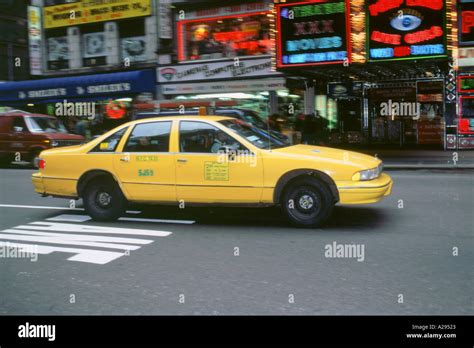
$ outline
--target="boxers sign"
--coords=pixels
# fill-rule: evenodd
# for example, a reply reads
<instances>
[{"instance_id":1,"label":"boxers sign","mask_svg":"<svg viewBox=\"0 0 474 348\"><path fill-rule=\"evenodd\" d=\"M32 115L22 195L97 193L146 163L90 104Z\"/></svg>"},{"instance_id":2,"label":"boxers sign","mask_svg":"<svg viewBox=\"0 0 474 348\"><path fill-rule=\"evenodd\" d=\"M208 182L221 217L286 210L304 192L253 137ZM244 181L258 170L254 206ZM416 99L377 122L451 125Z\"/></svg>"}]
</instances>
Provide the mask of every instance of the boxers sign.
<instances>
[{"instance_id":1,"label":"boxers sign","mask_svg":"<svg viewBox=\"0 0 474 348\"><path fill-rule=\"evenodd\" d=\"M446 48L445 0L369 0L367 8L368 36L368 48L369 60L417 59L443 56L447 55Z\"/></svg>"},{"instance_id":2,"label":"boxers sign","mask_svg":"<svg viewBox=\"0 0 474 348\"><path fill-rule=\"evenodd\" d=\"M342 0L338 1L313 0L299 3L276 5L277 17L277 67L304 66L350 62L350 38L348 21L349 17L349 1Z\"/></svg>"}]
</instances>

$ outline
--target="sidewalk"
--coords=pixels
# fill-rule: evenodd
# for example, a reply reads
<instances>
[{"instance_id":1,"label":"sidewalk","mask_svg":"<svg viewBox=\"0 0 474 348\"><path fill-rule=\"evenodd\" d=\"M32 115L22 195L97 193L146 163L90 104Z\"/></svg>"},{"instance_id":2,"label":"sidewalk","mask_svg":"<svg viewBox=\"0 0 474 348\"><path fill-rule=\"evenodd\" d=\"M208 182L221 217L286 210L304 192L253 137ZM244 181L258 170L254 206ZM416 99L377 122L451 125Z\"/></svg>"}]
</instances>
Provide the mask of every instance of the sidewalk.
<instances>
[{"instance_id":1,"label":"sidewalk","mask_svg":"<svg viewBox=\"0 0 474 348\"><path fill-rule=\"evenodd\" d=\"M359 152L365 153L371 155L375 155L384 161L384 168L389 169L474 169L474 150L415 150L403 149L397 150L377 149L360 149ZM455 161L455 154L457 154L457 161Z\"/></svg>"}]
</instances>

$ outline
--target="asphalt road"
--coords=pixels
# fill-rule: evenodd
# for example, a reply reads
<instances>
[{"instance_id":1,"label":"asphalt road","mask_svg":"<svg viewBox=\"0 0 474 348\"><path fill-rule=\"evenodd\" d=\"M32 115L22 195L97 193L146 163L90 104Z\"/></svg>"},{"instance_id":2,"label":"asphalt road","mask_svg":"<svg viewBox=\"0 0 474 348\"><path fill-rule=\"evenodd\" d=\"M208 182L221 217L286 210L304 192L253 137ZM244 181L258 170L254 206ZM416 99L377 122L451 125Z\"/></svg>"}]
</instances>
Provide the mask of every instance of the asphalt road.
<instances>
[{"instance_id":1,"label":"asphalt road","mask_svg":"<svg viewBox=\"0 0 474 348\"><path fill-rule=\"evenodd\" d=\"M395 181L393 195L379 203L365 206L338 206L328 224L320 229L299 229L288 226L277 209L223 209L143 207L133 207L126 217L133 219L114 223L89 222L81 209L67 210L70 201L50 198L42 198L33 192L29 177L33 171L25 169L2 169L0 173L0 242L5 254L0 260L0 314L14 315L105 314L148 314L159 315L180 314L227 315L250 314L299 314L318 315L347 314L474 314L474 171L394 171L390 173ZM42 246L36 262L31 258L5 257L7 250L17 250L6 243L18 243ZM358 256L346 254L344 258L328 257L327 250L332 244L357 246Z\"/></svg>"}]
</instances>

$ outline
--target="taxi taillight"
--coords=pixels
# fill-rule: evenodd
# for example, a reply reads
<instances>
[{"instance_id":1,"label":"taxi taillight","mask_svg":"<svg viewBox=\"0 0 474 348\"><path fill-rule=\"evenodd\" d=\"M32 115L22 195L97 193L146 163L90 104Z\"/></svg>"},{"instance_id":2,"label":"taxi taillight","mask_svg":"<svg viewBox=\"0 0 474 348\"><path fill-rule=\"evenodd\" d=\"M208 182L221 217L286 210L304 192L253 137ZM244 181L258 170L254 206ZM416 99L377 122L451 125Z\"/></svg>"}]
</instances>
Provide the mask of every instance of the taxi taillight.
<instances>
[{"instance_id":1,"label":"taxi taillight","mask_svg":"<svg viewBox=\"0 0 474 348\"><path fill-rule=\"evenodd\" d=\"M46 163L44 159L40 159L38 163L38 168L41 169L45 169L45 165Z\"/></svg>"}]
</instances>

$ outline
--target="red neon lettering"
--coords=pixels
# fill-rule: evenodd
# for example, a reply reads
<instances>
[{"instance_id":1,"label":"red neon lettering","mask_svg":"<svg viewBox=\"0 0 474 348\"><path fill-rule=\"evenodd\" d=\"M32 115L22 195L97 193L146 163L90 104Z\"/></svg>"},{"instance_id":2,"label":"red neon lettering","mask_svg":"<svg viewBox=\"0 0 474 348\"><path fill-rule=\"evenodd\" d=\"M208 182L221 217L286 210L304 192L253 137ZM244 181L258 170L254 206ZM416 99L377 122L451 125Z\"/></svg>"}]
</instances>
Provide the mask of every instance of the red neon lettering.
<instances>
[{"instance_id":1,"label":"red neon lettering","mask_svg":"<svg viewBox=\"0 0 474 348\"><path fill-rule=\"evenodd\" d=\"M408 46L400 46L394 48L394 56L396 57L400 57L409 56L411 52L410 47Z\"/></svg>"},{"instance_id":2,"label":"red neon lettering","mask_svg":"<svg viewBox=\"0 0 474 348\"><path fill-rule=\"evenodd\" d=\"M301 35L305 35L307 34L305 29L306 23L307 22L303 22L299 23L294 23L295 29L296 29L294 35L297 36Z\"/></svg>"},{"instance_id":3,"label":"red neon lettering","mask_svg":"<svg viewBox=\"0 0 474 348\"><path fill-rule=\"evenodd\" d=\"M248 40L256 36L257 32L253 30L249 30L251 31L243 31L225 32L215 33L213 36L215 40L220 42L235 41L239 41Z\"/></svg>"},{"instance_id":4,"label":"red neon lettering","mask_svg":"<svg viewBox=\"0 0 474 348\"><path fill-rule=\"evenodd\" d=\"M316 21L314 21L309 23L310 30L309 31L310 34L319 34L320 32L319 27L319 23Z\"/></svg>"},{"instance_id":5,"label":"red neon lettering","mask_svg":"<svg viewBox=\"0 0 474 348\"><path fill-rule=\"evenodd\" d=\"M375 16L379 15L379 14L398 7L403 4L404 0L380 0L376 2L376 3L369 6L369 11L371 16Z\"/></svg>"},{"instance_id":6,"label":"red neon lettering","mask_svg":"<svg viewBox=\"0 0 474 348\"><path fill-rule=\"evenodd\" d=\"M470 33L470 28L474 26L474 11L465 11L461 13L462 19L462 33L466 34L469 33Z\"/></svg>"},{"instance_id":7,"label":"red neon lettering","mask_svg":"<svg viewBox=\"0 0 474 348\"><path fill-rule=\"evenodd\" d=\"M328 33L334 33L333 24L335 20L321 20L323 21L302 22L298 23L294 23L295 30L294 34L295 36L315 34Z\"/></svg>"},{"instance_id":8,"label":"red neon lettering","mask_svg":"<svg viewBox=\"0 0 474 348\"><path fill-rule=\"evenodd\" d=\"M374 31L371 36L371 40L378 42L385 43L385 44L398 45L401 43L401 36L396 34L389 34L378 31Z\"/></svg>"},{"instance_id":9,"label":"red neon lettering","mask_svg":"<svg viewBox=\"0 0 474 348\"><path fill-rule=\"evenodd\" d=\"M406 5L411 7L412 6L425 7L434 10L439 10L443 9L444 4L444 0L406 0Z\"/></svg>"},{"instance_id":10,"label":"red neon lettering","mask_svg":"<svg viewBox=\"0 0 474 348\"><path fill-rule=\"evenodd\" d=\"M323 33L334 33L333 24L334 21L332 20L322 20L323 29L322 30Z\"/></svg>"},{"instance_id":11,"label":"red neon lettering","mask_svg":"<svg viewBox=\"0 0 474 348\"><path fill-rule=\"evenodd\" d=\"M406 34L404 38L405 42L409 44L413 44L425 41L431 40L435 38L443 35L443 31L441 27L437 26L434 26L429 29L409 34Z\"/></svg>"}]
</instances>

